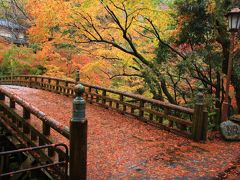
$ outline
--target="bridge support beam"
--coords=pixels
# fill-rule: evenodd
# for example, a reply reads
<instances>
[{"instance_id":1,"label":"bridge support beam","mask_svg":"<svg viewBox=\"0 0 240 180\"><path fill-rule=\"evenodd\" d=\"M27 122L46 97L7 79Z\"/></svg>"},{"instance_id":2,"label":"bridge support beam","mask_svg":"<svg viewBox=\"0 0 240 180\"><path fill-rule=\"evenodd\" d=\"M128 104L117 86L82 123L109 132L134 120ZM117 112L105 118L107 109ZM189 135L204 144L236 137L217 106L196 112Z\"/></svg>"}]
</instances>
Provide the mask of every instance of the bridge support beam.
<instances>
[{"instance_id":1,"label":"bridge support beam","mask_svg":"<svg viewBox=\"0 0 240 180\"><path fill-rule=\"evenodd\" d=\"M85 117L85 108L86 104L85 101L82 96L84 92L84 88L81 84L77 84L79 85L76 85L74 90L76 95L75 99L73 101L73 109L72 118L70 122L70 180L86 180L87 176L87 131L88 123Z\"/></svg>"}]
</instances>

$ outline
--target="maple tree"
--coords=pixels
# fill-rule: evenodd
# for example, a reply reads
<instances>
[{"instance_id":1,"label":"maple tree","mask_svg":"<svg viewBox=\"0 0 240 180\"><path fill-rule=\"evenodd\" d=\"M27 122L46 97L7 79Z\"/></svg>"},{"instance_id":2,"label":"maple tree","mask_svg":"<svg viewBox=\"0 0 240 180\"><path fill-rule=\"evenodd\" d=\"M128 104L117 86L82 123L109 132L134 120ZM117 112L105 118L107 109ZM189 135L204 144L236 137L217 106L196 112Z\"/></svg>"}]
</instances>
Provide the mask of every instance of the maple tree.
<instances>
[{"instance_id":1,"label":"maple tree","mask_svg":"<svg viewBox=\"0 0 240 180\"><path fill-rule=\"evenodd\" d=\"M31 21L30 17L27 12L26 7L27 2L28 4L28 0L1 0L0 3L0 18L9 20L10 21L16 24L20 24L24 26L28 27Z\"/></svg>"},{"instance_id":2,"label":"maple tree","mask_svg":"<svg viewBox=\"0 0 240 180\"><path fill-rule=\"evenodd\" d=\"M71 1L57 0L28 0L25 7L32 25L28 32L31 45L37 55L37 59L45 61L49 74L58 74L62 77L72 76L75 69L80 67L82 74L82 80L104 86L109 86L142 94L161 100L167 100L174 104L191 104L196 93L203 88L211 104L214 97L216 107L221 107L224 89L222 85L228 57L229 39L224 15L233 4L229 1L222 1L218 3L214 0L168 1L168 5L155 0L150 1L144 0L140 2L131 1L95 0L75 0ZM237 98L239 95L238 72L234 72L232 79ZM239 66L235 64L235 70ZM235 58L239 57L237 52Z\"/></svg>"},{"instance_id":3,"label":"maple tree","mask_svg":"<svg viewBox=\"0 0 240 180\"><path fill-rule=\"evenodd\" d=\"M126 74L124 69L129 68L129 65L134 63L130 54L126 55L127 54L120 51L114 51L115 57L112 56L108 53L113 51L111 47L104 45L100 44L92 46L91 43L86 45L78 42L81 40L82 34L81 30L76 27L81 20L79 14L84 12L84 13L88 14L89 12L94 13L95 18L97 17L99 12L104 8L103 2L97 1L73 1L69 2L58 0L60 1L50 1L49 0L47 4L46 1L29 1L29 7L28 5L29 14L36 18L35 25L29 30L30 36L30 40L33 42L38 42L51 44L53 46L57 46L65 43L65 45L71 46L73 45L80 49L81 52L88 52L90 57L93 59L92 64L87 66L82 72L86 72L91 73L88 70L90 66L95 68L95 69L99 69L98 73L94 75L99 75L102 77L110 77L110 79L121 76L127 76L131 77L135 75L142 77L136 73L132 74ZM151 5L153 8L153 2L146 1L142 5L138 3L133 3L130 1L125 4L129 7L133 7L133 14L128 18L132 18L134 22L138 23L138 26L142 26L140 22L135 20L135 16L139 16L144 10L146 15L146 13L150 12L156 17L159 15L158 10L152 10L144 7L147 5ZM143 43L139 40L135 42L144 47L149 46L149 52L147 56L152 58L154 55L154 49L151 45L151 43ZM106 63L114 66L106 71L106 68L102 68ZM119 39L119 33L121 32L116 31L114 35L116 39ZM136 41L139 36L141 36L138 32L134 32ZM112 35L112 28L109 28L109 31L105 33L107 36L111 33ZM163 25L163 28L167 23L163 21L159 26ZM119 66L122 66L122 72L119 71ZM137 71L131 68L131 70L127 69L127 71ZM96 4L102 5L96 8ZM167 16L167 12L162 18L164 20L164 16ZM111 61L117 59L120 61ZM93 76L91 77L95 78L98 76ZM108 21L108 18L105 19Z\"/></svg>"},{"instance_id":4,"label":"maple tree","mask_svg":"<svg viewBox=\"0 0 240 180\"><path fill-rule=\"evenodd\" d=\"M74 72L76 68L81 70L81 81L146 95L162 101L189 106L193 106L195 95L200 91L204 92L208 108L221 108L225 90L224 83L229 54L229 33L227 29L227 22L224 16L234 4L240 5L239 1L221 0L186 0L170 1L167 5L157 0L142 0L138 1L126 0L21 0L9 0L10 4L18 5L18 13L14 13L8 17L15 21L32 26L28 30L29 43L27 47L11 45L7 48L0 43L0 75L31 74L44 74L48 76L65 78L74 77ZM103 142L103 153L98 153L99 147L95 148L94 153L102 155L99 160L109 159L112 164L109 168L99 166L101 171L107 174L111 171L123 173L122 166L128 165L129 158L134 161L142 161L142 157L147 160L143 168L139 171L142 177L142 170L146 171L148 175L168 177L174 173L180 176L192 175L196 176L211 175L215 177L222 178L237 166L239 170L239 163L232 160L238 156L237 151L230 151L238 148L240 144L234 143L229 144L219 140L219 134L209 133L209 139L214 138L204 144L193 143L188 140L154 128L131 118L122 116L118 113L98 108L89 104L87 111L89 116L93 121L90 136L100 138ZM8 88L13 92L26 98L29 102L34 103L52 116L56 116L60 122L67 125L69 121L72 99L62 96L54 95L47 92L30 90L26 95L24 91ZM240 112L240 65L238 60L240 56L238 35L234 56L234 71L232 77L232 87L231 98L236 97ZM111 148L109 148L109 133L117 143L111 143ZM7 11L12 11L12 6L3 3L1 7L7 7ZM125 153L132 149L130 145L134 145L137 153ZM130 141L126 141L126 136L118 137L121 133L129 135ZM218 160L217 166L213 165L212 157ZM177 112L169 111L171 115L182 116ZM146 146L150 145L152 149L145 154ZM63 113L57 113L48 107L52 107ZM89 160L96 163L94 154ZM127 157L119 161L122 154ZM50 101L41 101L47 97ZM122 141L125 149L120 147ZM159 144L156 146L152 146L154 142ZM61 140L56 134L55 139ZM200 163L192 164L193 160ZM34 94L34 98L31 97L30 93ZM158 107L151 106L154 110ZM156 161L160 160L157 167ZM177 127L181 125L175 122ZM140 153L141 156L134 156ZM129 98L125 98L126 103ZM110 127L110 131L105 130ZM117 164L118 169L114 169Z\"/></svg>"},{"instance_id":5,"label":"maple tree","mask_svg":"<svg viewBox=\"0 0 240 180\"><path fill-rule=\"evenodd\" d=\"M74 8L75 16L73 15L74 23L70 27L75 31L71 35L77 44L87 44L87 48L93 53L94 49L90 47L106 50L100 52L100 56L108 58L117 58L121 60L120 64L125 64L123 72L113 76L126 76L130 77L134 76L142 78L155 98L162 100L167 97L168 101L175 104L179 103L177 97L181 96L185 102L198 91L198 87L203 86L212 100L213 96L210 94L215 94L216 103L216 107L221 108L224 89L222 85L223 79L223 74L226 73L229 50L229 38L227 30L225 15L232 5L230 1L217 2L213 0L199 1L177 1L175 7L181 23L179 23L176 29L181 31L172 33L177 33L174 41L171 31L172 19L169 15L169 9L164 11L162 6L159 10L150 1L141 3L114 1L81 1L81 8ZM239 106L239 83L238 73L234 72L232 79L236 94L236 98ZM114 49L120 50L113 54ZM97 3L99 3L99 8L95 8ZM106 51L108 50L112 51L110 55ZM155 11L152 9L145 7L154 7ZM235 64L236 71L238 65ZM187 86L189 88L182 88Z\"/></svg>"},{"instance_id":6,"label":"maple tree","mask_svg":"<svg viewBox=\"0 0 240 180\"><path fill-rule=\"evenodd\" d=\"M226 20L224 16L231 8L238 4L234 4L230 1L220 1L210 0L200 1L196 0L192 1L187 1L183 0L176 3L177 15L181 22L184 18L184 22L178 24L179 26L178 38L175 42L179 45L187 45L188 47L183 50L186 56L186 61L181 61L178 65L188 77L189 75L203 86L207 94L209 94L211 98L215 98L215 103L216 107L221 108L224 96L224 79L227 69L230 41ZM240 106L239 76L239 64L236 62L239 57L239 50L237 47L234 58L235 65L233 69L232 83L235 89L236 99L238 102L238 110Z\"/></svg>"},{"instance_id":7,"label":"maple tree","mask_svg":"<svg viewBox=\"0 0 240 180\"><path fill-rule=\"evenodd\" d=\"M156 56L155 50L158 48L169 49L176 54L181 56L182 55L163 40L169 38L169 33L166 32L172 20L168 9L165 9L151 1L143 1L142 3L130 1L119 2L107 1L74 1L71 5L71 20L63 28L58 30L66 33L65 37L72 41L79 47L85 51L90 52L92 56L110 61L118 67L118 74L112 73L112 69L104 70L104 73L109 75L112 78L121 76L130 77L137 77L143 79L146 84L155 98L164 100L165 95L171 103L177 104L177 102L172 96L167 86L168 86L163 74L159 69L164 60L160 61ZM76 3L82 4L77 7Z\"/></svg>"},{"instance_id":8,"label":"maple tree","mask_svg":"<svg viewBox=\"0 0 240 180\"><path fill-rule=\"evenodd\" d=\"M2 56L0 65L1 75L10 75L29 74L43 74L44 70L44 68L41 64L40 62L36 61L36 58L32 52L32 50L31 48L23 47L12 46L8 48L1 52L1 56Z\"/></svg>"}]
</instances>

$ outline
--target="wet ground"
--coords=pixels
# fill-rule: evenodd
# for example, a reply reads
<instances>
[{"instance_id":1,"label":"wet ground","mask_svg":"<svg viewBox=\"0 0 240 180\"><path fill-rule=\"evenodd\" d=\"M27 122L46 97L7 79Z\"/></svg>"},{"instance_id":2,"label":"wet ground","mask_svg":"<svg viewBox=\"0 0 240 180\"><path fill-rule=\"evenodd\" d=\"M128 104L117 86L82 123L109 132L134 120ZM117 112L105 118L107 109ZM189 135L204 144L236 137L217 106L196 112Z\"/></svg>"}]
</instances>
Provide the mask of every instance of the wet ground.
<instances>
[{"instance_id":1,"label":"wet ground","mask_svg":"<svg viewBox=\"0 0 240 180\"><path fill-rule=\"evenodd\" d=\"M240 170L239 166L240 160L240 142L226 142L222 140L219 134L212 134L207 143L197 143L185 138L177 136L172 133L165 131L144 123L132 117L122 115L114 111L111 111L95 105L87 104L86 113L89 125L88 130L88 179L98 180L105 179L189 179L203 177L206 179L224 178L231 179L240 179ZM71 117L72 105L72 98L50 92L22 87L12 86L0 86L7 89L13 93L19 96L50 116L62 123L68 125ZM57 141L65 141L58 137L52 137Z\"/></svg>"}]
</instances>

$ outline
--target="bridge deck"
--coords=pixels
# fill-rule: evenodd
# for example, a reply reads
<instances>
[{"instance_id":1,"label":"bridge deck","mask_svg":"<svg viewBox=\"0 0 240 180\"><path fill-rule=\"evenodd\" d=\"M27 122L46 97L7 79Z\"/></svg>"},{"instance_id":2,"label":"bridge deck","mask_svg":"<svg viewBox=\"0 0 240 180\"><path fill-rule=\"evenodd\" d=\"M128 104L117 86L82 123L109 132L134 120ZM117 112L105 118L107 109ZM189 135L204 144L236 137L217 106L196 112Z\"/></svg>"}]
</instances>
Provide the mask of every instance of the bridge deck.
<instances>
[{"instance_id":1,"label":"bridge deck","mask_svg":"<svg viewBox=\"0 0 240 180\"><path fill-rule=\"evenodd\" d=\"M113 111L110 111L98 106L87 104L87 117L89 122L88 139L88 175L89 179L153 179L179 177L185 176L192 177L201 176L210 177L214 177L235 166L240 159L240 143L236 142L222 142L219 138L215 138L205 144L196 143L184 138L148 125L134 118L125 116ZM68 125L71 116L72 104L72 99L68 97L40 90L14 86L1 86L12 92L29 102L42 111L58 120L62 123ZM56 138L53 138L58 141L67 141Z\"/></svg>"}]
</instances>

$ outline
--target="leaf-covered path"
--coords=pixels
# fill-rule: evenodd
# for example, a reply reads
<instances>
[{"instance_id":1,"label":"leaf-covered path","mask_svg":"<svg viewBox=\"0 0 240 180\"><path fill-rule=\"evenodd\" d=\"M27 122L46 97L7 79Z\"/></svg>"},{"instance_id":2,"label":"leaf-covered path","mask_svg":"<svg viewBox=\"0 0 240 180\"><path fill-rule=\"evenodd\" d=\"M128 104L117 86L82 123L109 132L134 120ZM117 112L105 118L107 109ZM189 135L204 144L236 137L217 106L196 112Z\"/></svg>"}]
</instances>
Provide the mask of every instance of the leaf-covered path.
<instances>
[{"instance_id":1,"label":"leaf-covered path","mask_svg":"<svg viewBox=\"0 0 240 180\"><path fill-rule=\"evenodd\" d=\"M238 179L240 175L240 142L225 142L221 140L219 135L217 134L205 144L201 143L197 143L187 139L159 129L144 123L132 117L125 116L113 111L108 110L96 105L87 104L87 118L89 122L88 135L88 179L172 179L172 178L179 179L183 177L203 177L210 179L215 177L224 178ZM71 117L72 105L72 98L40 90L14 86L1 86L19 96L50 116L53 117L62 123L68 125ZM62 141L58 137L54 137L55 140Z\"/></svg>"}]
</instances>

